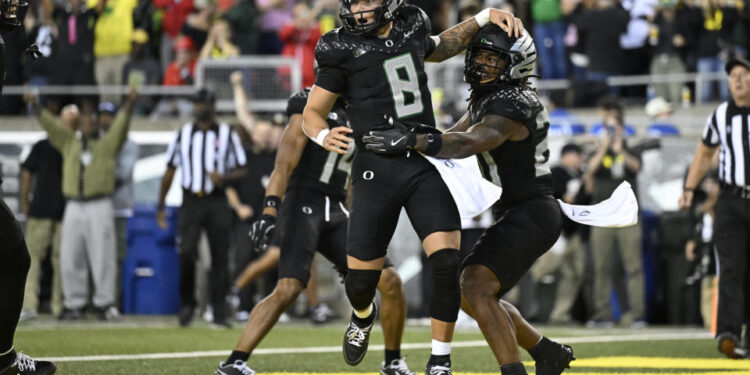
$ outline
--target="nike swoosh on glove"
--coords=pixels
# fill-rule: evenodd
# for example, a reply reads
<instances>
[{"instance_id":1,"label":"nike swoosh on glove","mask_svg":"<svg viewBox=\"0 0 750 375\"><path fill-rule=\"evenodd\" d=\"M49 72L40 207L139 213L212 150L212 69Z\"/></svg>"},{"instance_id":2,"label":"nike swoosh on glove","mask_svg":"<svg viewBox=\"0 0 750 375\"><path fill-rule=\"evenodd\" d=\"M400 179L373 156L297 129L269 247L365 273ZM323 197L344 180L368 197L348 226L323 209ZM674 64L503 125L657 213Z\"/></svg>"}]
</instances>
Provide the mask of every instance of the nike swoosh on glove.
<instances>
[{"instance_id":1,"label":"nike swoosh on glove","mask_svg":"<svg viewBox=\"0 0 750 375\"><path fill-rule=\"evenodd\" d=\"M254 222L249 233L253 250L259 253L265 252L272 237L275 230L275 223L276 219L273 215L263 214L258 220Z\"/></svg>"},{"instance_id":2,"label":"nike swoosh on glove","mask_svg":"<svg viewBox=\"0 0 750 375\"><path fill-rule=\"evenodd\" d=\"M385 155L398 155L407 153L416 143L416 135L412 129L406 126L401 122L389 116L388 123L394 128L383 131L370 131L368 135L363 136L362 140L365 144L366 149L378 154Z\"/></svg>"}]
</instances>

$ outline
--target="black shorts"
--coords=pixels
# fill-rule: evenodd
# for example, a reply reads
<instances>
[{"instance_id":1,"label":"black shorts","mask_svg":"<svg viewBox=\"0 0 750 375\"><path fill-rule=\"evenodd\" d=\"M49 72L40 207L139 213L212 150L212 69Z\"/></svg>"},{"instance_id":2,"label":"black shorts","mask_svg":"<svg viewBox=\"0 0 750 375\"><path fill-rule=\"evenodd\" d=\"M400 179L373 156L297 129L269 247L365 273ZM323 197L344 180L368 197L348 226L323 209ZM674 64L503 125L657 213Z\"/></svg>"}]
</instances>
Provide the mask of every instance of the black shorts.
<instances>
[{"instance_id":1,"label":"black shorts","mask_svg":"<svg viewBox=\"0 0 750 375\"><path fill-rule=\"evenodd\" d=\"M349 255L361 260L371 260L380 258L386 255L388 245L394 233L402 207L404 207L420 240L435 232L461 230L461 223L458 209L448 188L433 165L419 154L413 152L410 156L384 157L369 152L358 151L352 166L353 193L348 244Z\"/></svg>"},{"instance_id":2,"label":"black shorts","mask_svg":"<svg viewBox=\"0 0 750 375\"><path fill-rule=\"evenodd\" d=\"M280 211L275 234L270 245L280 246L279 278L294 278L299 280L306 286L310 277L310 269L315 252L319 252L331 262L336 270L342 277L346 275L347 269L347 260L346 243L349 212L342 201L313 190L296 188L287 191ZM388 261L385 267L392 266Z\"/></svg>"},{"instance_id":3,"label":"black shorts","mask_svg":"<svg viewBox=\"0 0 750 375\"><path fill-rule=\"evenodd\" d=\"M463 262L463 267L474 264L488 267L495 275L500 283L501 289L497 294L499 298L512 288L530 268L538 258L551 248L560 236L562 224L562 213L558 203L552 196L542 196L518 202L509 207L493 207L495 217L500 218L487 229Z\"/></svg>"}]
</instances>

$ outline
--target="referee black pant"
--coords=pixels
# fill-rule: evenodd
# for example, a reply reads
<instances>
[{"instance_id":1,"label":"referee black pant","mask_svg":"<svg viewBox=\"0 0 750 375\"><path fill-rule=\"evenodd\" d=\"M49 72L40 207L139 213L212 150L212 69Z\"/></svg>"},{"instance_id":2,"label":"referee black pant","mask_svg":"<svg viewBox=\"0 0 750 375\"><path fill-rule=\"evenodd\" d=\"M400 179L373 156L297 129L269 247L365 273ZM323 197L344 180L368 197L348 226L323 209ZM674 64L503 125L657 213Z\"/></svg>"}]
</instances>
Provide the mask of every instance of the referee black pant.
<instances>
[{"instance_id":1,"label":"referee black pant","mask_svg":"<svg viewBox=\"0 0 750 375\"><path fill-rule=\"evenodd\" d=\"M30 257L24 239L23 233L13 214L0 198L0 354L9 351L13 345L13 340L23 302L26 279L30 266Z\"/></svg>"},{"instance_id":2,"label":"referee black pant","mask_svg":"<svg viewBox=\"0 0 750 375\"><path fill-rule=\"evenodd\" d=\"M714 239L717 254L719 273L717 328L717 334L731 333L740 339L743 324L750 323L750 199L743 199L722 190L715 208Z\"/></svg>"},{"instance_id":3,"label":"referee black pant","mask_svg":"<svg viewBox=\"0 0 750 375\"><path fill-rule=\"evenodd\" d=\"M215 322L223 322L227 317L227 310L225 298L229 288L228 267L228 255L230 231L230 212L225 196L221 194L213 194L200 197L185 192L179 214L179 226L180 272L180 297L182 306L195 307L195 265L198 255L198 243L202 230L206 231L210 247L211 261L211 269L209 274L211 298Z\"/></svg>"}]
</instances>

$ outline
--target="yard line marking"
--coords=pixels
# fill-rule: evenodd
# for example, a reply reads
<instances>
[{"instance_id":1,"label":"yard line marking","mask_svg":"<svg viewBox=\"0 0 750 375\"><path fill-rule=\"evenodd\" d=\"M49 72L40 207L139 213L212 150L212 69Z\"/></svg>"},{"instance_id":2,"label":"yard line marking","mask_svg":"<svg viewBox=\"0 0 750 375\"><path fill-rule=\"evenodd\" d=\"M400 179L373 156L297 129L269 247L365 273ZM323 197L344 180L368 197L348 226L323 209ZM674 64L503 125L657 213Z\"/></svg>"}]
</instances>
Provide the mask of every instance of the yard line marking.
<instances>
[{"instance_id":1,"label":"yard line marking","mask_svg":"<svg viewBox=\"0 0 750 375\"><path fill-rule=\"evenodd\" d=\"M58 362L80 362L103 361L139 360L192 358L205 357L219 357L228 355L232 350L228 349L222 350L183 352L101 355L48 357L37 359ZM664 341L699 339L711 339L712 335L707 332L690 332L688 333L642 334L634 335L616 335L592 337L577 337L551 338L551 340L563 342L567 344L645 341L659 340ZM334 353L342 351L341 346L330 346L328 347L275 348L256 349L252 355L300 354L311 353ZM452 342L452 347L458 348L463 347L482 347L487 346L485 340ZM431 349L431 343L403 343L400 348L405 350L414 349ZM384 345L372 345L369 350L384 350Z\"/></svg>"},{"instance_id":2,"label":"yard line marking","mask_svg":"<svg viewBox=\"0 0 750 375\"><path fill-rule=\"evenodd\" d=\"M614 356L610 357L602 357L578 359L571 363L574 368L628 368L651 369L679 369L702 370L750 370L750 361L733 360L720 358L705 358L701 359L691 358L656 357L628 356Z\"/></svg>"}]
</instances>

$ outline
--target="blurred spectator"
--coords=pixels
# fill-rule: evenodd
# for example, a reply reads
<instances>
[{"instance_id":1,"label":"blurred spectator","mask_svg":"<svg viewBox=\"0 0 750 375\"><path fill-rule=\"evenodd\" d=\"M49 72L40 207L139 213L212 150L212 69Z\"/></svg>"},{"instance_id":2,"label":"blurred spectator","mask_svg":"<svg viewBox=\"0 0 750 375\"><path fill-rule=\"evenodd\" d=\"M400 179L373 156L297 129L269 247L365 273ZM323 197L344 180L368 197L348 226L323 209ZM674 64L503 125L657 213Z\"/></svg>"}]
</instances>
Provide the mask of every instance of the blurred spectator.
<instances>
[{"instance_id":1,"label":"blurred spectator","mask_svg":"<svg viewBox=\"0 0 750 375\"><path fill-rule=\"evenodd\" d=\"M563 79L567 78L567 57L563 38L565 34L565 25L560 4L560 0L533 0L531 3L531 11L533 22L533 29L534 37L537 43L539 58L539 67L541 75L544 79Z\"/></svg>"},{"instance_id":2,"label":"blurred spectator","mask_svg":"<svg viewBox=\"0 0 750 375\"><path fill-rule=\"evenodd\" d=\"M587 10L595 8L596 0L561 0L561 10L568 24L564 38L564 42L567 48L569 54L570 64L569 68L573 78L579 82L585 78L585 72L588 66L589 60L586 54L586 34L584 30L580 30L577 25L579 17L587 13Z\"/></svg>"},{"instance_id":3,"label":"blurred spectator","mask_svg":"<svg viewBox=\"0 0 750 375\"><path fill-rule=\"evenodd\" d=\"M259 30L259 12L256 8L254 0L238 0L236 4L223 14L223 18L229 23L232 37L232 43L238 47L241 55L247 55L256 54L258 46Z\"/></svg>"},{"instance_id":4,"label":"blurred spectator","mask_svg":"<svg viewBox=\"0 0 750 375\"><path fill-rule=\"evenodd\" d=\"M112 197L115 217L117 260L117 304L120 305L121 283L122 278L120 274L127 252L127 223L129 218L133 216L134 192L133 170L138 157L138 145L126 137L117 156L115 167L115 185L114 192ZM105 133L109 133L117 113L117 106L110 102L101 102L98 108L98 127ZM120 313L112 310L116 314Z\"/></svg>"},{"instance_id":5,"label":"blurred spectator","mask_svg":"<svg viewBox=\"0 0 750 375\"><path fill-rule=\"evenodd\" d=\"M179 324L184 327L191 323L196 305L195 290L195 266L198 255L198 243L202 230L206 231L210 247L211 259L210 282L214 324L220 327L229 327L225 297L229 291L228 258L230 227L230 215L224 191L225 185L240 176L247 160L236 133L226 124L217 122L215 118L215 95L203 88L193 97L195 119L177 130L174 140L169 146L167 152L168 165L162 180L158 199L157 220L160 227L166 229L165 198L173 179L176 168L183 168L181 184L183 191L183 200L179 215L180 257L180 301ZM191 152L194 146L205 151L201 153Z\"/></svg>"},{"instance_id":6,"label":"blurred spectator","mask_svg":"<svg viewBox=\"0 0 750 375\"><path fill-rule=\"evenodd\" d=\"M735 7L724 5L721 0L709 0L704 6L702 19L700 25L694 25L699 29L696 45L697 73L718 73L723 71L724 65L733 49L732 40L735 27L739 20L739 13ZM729 96L728 84L726 79L719 79L718 84L718 95L714 94L714 81L703 81L701 85L701 101L706 102L718 98L722 101L726 101Z\"/></svg>"},{"instance_id":7,"label":"blurred spectator","mask_svg":"<svg viewBox=\"0 0 750 375\"><path fill-rule=\"evenodd\" d=\"M550 314L549 322L557 324L568 324L573 322L571 311L583 283L585 274L586 256L584 244L584 226L564 218L561 239L561 243L555 245L554 249L559 246L562 251L559 256L558 267L560 276L558 280L554 306ZM554 185L554 197L570 204L587 204L587 197L583 188L582 179L583 156L581 147L576 144L571 143L564 146L561 151L560 164L552 168L552 173Z\"/></svg>"},{"instance_id":8,"label":"blurred spectator","mask_svg":"<svg viewBox=\"0 0 750 375\"><path fill-rule=\"evenodd\" d=\"M283 43L278 35L281 28L287 23L292 21L292 10L297 0L255 0L256 5L261 12L261 18L260 22L261 26L260 41L257 53L264 54L276 55L280 54L283 47Z\"/></svg>"},{"instance_id":9,"label":"blurred spectator","mask_svg":"<svg viewBox=\"0 0 750 375\"><path fill-rule=\"evenodd\" d=\"M214 3L207 0L196 0L194 4L194 9L188 16L183 24L181 31L182 35L190 37L195 44L196 50L200 51L202 49L208 38L209 31L213 23L216 10Z\"/></svg>"},{"instance_id":10,"label":"blurred spectator","mask_svg":"<svg viewBox=\"0 0 750 375\"><path fill-rule=\"evenodd\" d=\"M623 68L622 63L624 58L623 51L619 43L621 35L627 31L629 16L625 10L615 0L597 0L595 8L585 10L581 16L576 20L577 29L586 34L585 45L585 52L589 60L585 78L590 81L605 82L611 76L621 74ZM613 93L619 92L615 87L609 90Z\"/></svg>"},{"instance_id":11,"label":"blurred spectator","mask_svg":"<svg viewBox=\"0 0 750 375\"><path fill-rule=\"evenodd\" d=\"M200 56L201 59L224 59L239 56L240 52L238 48L231 43L231 31L227 22L223 20L217 20L211 28L206 42L201 49Z\"/></svg>"},{"instance_id":12,"label":"blurred spectator","mask_svg":"<svg viewBox=\"0 0 750 375\"><path fill-rule=\"evenodd\" d=\"M160 74L160 68L158 63L150 53L148 44L149 36L143 29L136 29L133 33L130 59L123 68L122 73L122 82L135 87L139 87L142 85L157 85L161 83ZM142 96L137 99L134 109L135 114L145 115L151 112L155 105L153 96Z\"/></svg>"},{"instance_id":13,"label":"blurred spectator","mask_svg":"<svg viewBox=\"0 0 750 375\"><path fill-rule=\"evenodd\" d=\"M303 87L311 87L315 82L315 76L313 67L315 58L315 48L321 36L321 32L317 22L317 17L324 8L330 1L318 1L312 9L305 0L299 0L293 10L294 19L283 26L279 32L279 38L285 43L281 53L283 56L292 57L300 63L302 73ZM280 74L289 74L289 68L280 68Z\"/></svg>"},{"instance_id":14,"label":"blurred spectator","mask_svg":"<svg viewBox=\"0 0 750 375\"><path fill-rule=\"evenodd\" d=\"M653 20L656 13L656 8L658 0L622 0L621 3L630 16L626 32L620 36L620 45L623 50L622 75L645 75L649 74L649 66L651 59L650 48L647 44L651 27L651 20ZM643 97L646 91L645 85L631 85L623 87L624 95L636 97Z\"/></svg>"},{"instance_id":15,"label":"blurred spectator","mask_svg":"<svg viewBox=\"0 0 750 375\"><path fill-rule=\"evenodd\" d=\"M55 61L54 57L58 34L58 28L53 22L53 18L54 6L51 1L42 1L40 8L38 21L31 13L27 14L25 21L32 21L32 26L28 30L26 45L35 44L38 46L41 56L36 59L26 59L26 67L28 78L28 84L31 86L45 86L50 84L51 76L55 69ZM42 97L40 99L42 105L46 105L46 98Z\"/></svg>"},{"instance_id":16,"label":"blurred spectator","mask_svg":"<svg viewBox=\"0 0 750 375\"><path fill-rule=\"evenodd\" d=\"M479 0L460 0L458 7L458 23L462 22L471 18L483 9L482 5Z\"/></svg>"},{"instance_id":17,"label":"blurred spectator","mask_svg":"<svg viewBox=\"0 0 750 375\"><path fill-rule=\"evenodd\" d=\"M641 245L641 230L639 225L621 228L610 228L592 227L590 240L594 266L594 316L589 326L610 326L613 319L610 300L615 270L616 251L618 251L626 272L627 292L630 310L622 316L621 325L644 326L644 317L645 292ZM625 137L624 111L616 100L607 99L601 103L601 111L605 128L603 132L596 153L588 160L588 170L585 177L586 189L592 196L592 203L596 204L608 198L623 181L629 182L637 197L637 176L641 169L642 163L640 154L628 146Z\"/></svg>"},{"instance_id":18,"label":"blurred spectator","mask_svg":"<svg viewBox=\"0 0 750 375\"><path fill-rule=\"evenodd\" d=\"M454 1L448 0L408 0L405 2L419 7L426 13L431 21L431 30L433 35L438 35L448 27L454 23L450 21L451 9Z\"/></svg>"},{"instance_id":19,"label":"blurred spectator","mask_svg":"<svg viewBox=\"0 0 750 375\"><path fill-rule=\"evenodd\" d=\"M48 135L50 142L63 155L63 170L62 189L67 201L61 230L60 260L65 308L60 316L60 320L73 320L82 318L83 309L89 301L89 275L93 281L94 293L91 297L98 320L111 320L110 309L115 302L116 268L114 213L111 197L115 187L115 162L117 154L127 135L133 103L136 97L136 92L132 89L123 107L118 114L109 133L101 135L92 115L84 112L80 122L80 130L76 133L61 127L49 112L41 108L32 94L27 96L34 109L37 118Z\"/></svg>"},{"instance_id":20,"label":"blurred spectator","mask_svg":"<svg viewBox=\"0 0 750 375\"><path fill-rule=\"evenodd\" d=\"M95 59L95 72L97 84L104 86L112 85L117 86L122 85L122 71L131 51L131 44L134 27L133 18L133 12L137 5L137 0L88 0L88 6L93 7L99 2L107 2L104 10L100 15L95 28L94 51ZM101 100L114 102L119 100L121 96L114 94L106 94L101 96Z\"/></svg>"},{"instance_id":21,"label":"blurred spectator","mask_svg":"<svg viewBox=\"0 0 750 375\"><path fill-rule=\"evenodd\" d=\"M197 56L195 46L191 38L186 36L181 36L174 45L176 56L174 61L170 63L164 75L163 84L167 86L191 85L193 81L195 65L197 61ZM152 117L156 118L167 115L179 115L180 118L186 118L190 116L193 108L192 103L188 100L182 98L172 97L168 97L162 99L155 108Z\"/></svg>"},{"instance_id":22,"label":"blurred spectator","mask_svg":"<svg viewBox=\"0 0 750 375\"><path fill-rule=\"evenodd\" d=\"M683 8L677 8L677 0L661 0L660 8L655 18L650 34L650 44L654 47L650 70L650 74L657 76L672 73L686 73L686 67L683 59L687 45L686 35L691 35L689 15ZM680 82L665 83L653 83L655 96L664 98L670 103L675 104L681 101L681 91L684 84Z\"/></svg>"},{"instance_id":23,"label":"blurred spectator","mask_svg":"<svg viewBox=\"0 0 750 375\"><path fill-rule=\"evenodd\" d=\"M180 33L187 17L192 11L194 7L194 0L153 0L153 5L163 12L162 27L164 33L161 38L160 59L162 71L165 71L168 63L173 60L173 45Z\"/></svg>"},{"instance_id":24,"label":"blurred spectator","mask_svg":"<svg viewBox=\"0 0 750 375\"><path fill-rule=\"evenodd\" d=\"M48 138L34 144L31 152L22 165L21 196L22 209L27 218L26 241L31 259L31 266L26 284L23 309L19 320L28 320L37 316L39 304L37 290L39 285L40 267L48 248L52 248L50 256L53 273L51 309L54 316L58 315L62 309L62 288L60 262L60 237L61 223L65 207L65 199L62 192L62 155L52 145ZM72 132L77 130L79 117L78 108L74 105L68 105L62 111L60 121L62 128ZM29 200L29 193L33 184L33 199Z\"/></svg>"},{"instance_id":25,"label":"blurred spectator","mask_svg":"<svg viewBox=\"0 0 750 375\"><path fill-rule=\"evenodd\" d=\"M51 85L94 85L94 51L95 27L99 17L107 3L103 0L97 3L95 8L89 8L80 0L66 0L65 6L55 10L54 19L59 31L57 41L56 55L54 65L54 71L51 76ZM93 104L96 98L79 96L77 101L81 102L81 106L84 111L94 108ZM58 97L49 99L55 102L54 110L67 99Z\"/></svg>"}]
</instances>

